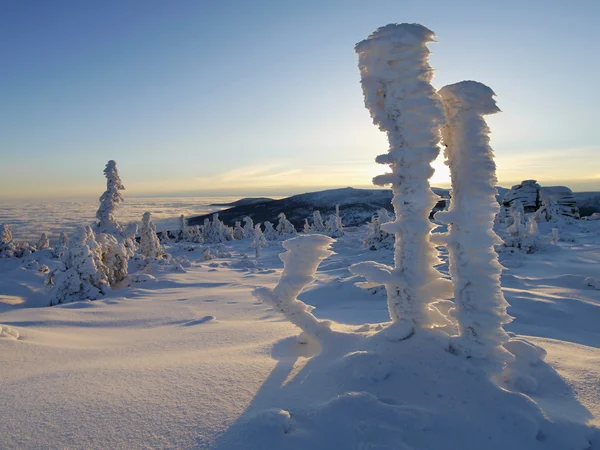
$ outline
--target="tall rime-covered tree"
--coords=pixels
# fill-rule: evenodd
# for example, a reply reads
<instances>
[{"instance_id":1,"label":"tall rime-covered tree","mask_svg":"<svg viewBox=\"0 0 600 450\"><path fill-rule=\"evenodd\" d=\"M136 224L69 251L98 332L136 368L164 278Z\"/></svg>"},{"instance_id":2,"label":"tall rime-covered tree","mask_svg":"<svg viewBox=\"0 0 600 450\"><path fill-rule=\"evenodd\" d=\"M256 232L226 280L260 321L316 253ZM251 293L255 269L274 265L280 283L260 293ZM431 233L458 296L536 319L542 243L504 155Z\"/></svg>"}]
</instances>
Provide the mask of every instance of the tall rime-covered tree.
<instances>
[{"instance_id":1,"label":"tall rime-covered tree","mask_svg":"<svg viewBox=\"0 0 600 450\"><path fill-rule=\"evenodd\" d=\"M121 191L125 189L118 174L117 165L114 160L109 160L105 168L104 172L107 182L107 189L100 198L100 205L96 215L98 220L97 227L97 231L110 234L122 234L122 228L115 218L115 213L118 205L124 201Z\"/></svg>"},{"instance_id":2,"label":"tall rime-covered tree","mask_svg":"<svg viewBox=\"0 0 600 450\"><path fill-rule=\"evenodd\" d=\"M501 290L500 279L502 269L494 245L502 242L493 230L494 219L500 208L496 198L496 169L493 152L489 144L489 129L483 116L499 112L490 87L474 81L465 81L446 86L439 91L445 109L446 123L442 129L442 136L452 183L452 199L449 210L438 212L435 217L448 225L449 230L445 238L449 250L450 272L454 285L455 316L458 322L460 335L451 345L454 350L467 356L488 357L496 353L503 353L502 344L509 340L502 326L511 320L506 311L508 305Z\"/></svg>"},{"instance_id":3,"label":"tall rime-covered tree","mask_svg":"<svg viewBox=\"0 0 600 450\"><path fill-rule=\"evenodd\" d=\"M384 230L395 235L394 267L370 262L356 264L350 268L354 273L365 276L369 281L384 284L387 291L389 312L394 324L393 333L397 339L407 338L419 327L427 327L444 318L431 303L451 293L451 284L433 267L440 262L430 235L433 227L428 217L438 198L431 190L429 181L434 171L431 164L438 156L439 129L443 121L443 108L439 97L431 84L433 70L428 62L429 51L427 44L434 40L434 32L419 24L390 24L377 30L366 39L356 45L365 104L374 122L388 137L389 151L377 157L376 162L390 166L391 172L375 177L373 181L376 185L392 185L395 220L382 226Z\"/></svg>"}]
</instances>

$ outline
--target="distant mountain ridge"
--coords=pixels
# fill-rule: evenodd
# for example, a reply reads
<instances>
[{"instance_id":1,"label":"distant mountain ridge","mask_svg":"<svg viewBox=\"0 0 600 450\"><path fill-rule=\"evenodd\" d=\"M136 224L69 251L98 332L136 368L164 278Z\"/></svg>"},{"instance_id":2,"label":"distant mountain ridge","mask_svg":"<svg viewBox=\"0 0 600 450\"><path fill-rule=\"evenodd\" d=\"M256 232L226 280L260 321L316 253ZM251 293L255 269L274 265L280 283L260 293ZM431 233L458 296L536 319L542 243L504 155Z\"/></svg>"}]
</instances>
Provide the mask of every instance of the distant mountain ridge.
<instances>
[{"instance_id":1,"label":"distant mountain ridge","mask_svg":"<svg viewBox=\"0 0 600 450\"><path fill-rule=\"evenodd\" d=\"M393 212L391 203L392 193L390 189L357 189L349 187L301 194L277 200L267 199L239 199L234 206L218 212L220 218L225 224L233 226L236 221L242 221L244 217L249 216L256 222L269 221L276 224L278 214L283 212L297 229L302 229L306 217L312 225L312 215L315 210L319 210L324 220L331 214L335 213L335 206L339 205L343 223L347 226L357 226L365 224L381 207ZM202 225L205 219L212 217L213 213L189 218L188 225ZM433 188L434 192L444 199L449 198L449 189ZM445 200L440 200L436 208L441 210L445 205ZM252 202L248 200L258 200Z\"/></svg>"}]
</instances>

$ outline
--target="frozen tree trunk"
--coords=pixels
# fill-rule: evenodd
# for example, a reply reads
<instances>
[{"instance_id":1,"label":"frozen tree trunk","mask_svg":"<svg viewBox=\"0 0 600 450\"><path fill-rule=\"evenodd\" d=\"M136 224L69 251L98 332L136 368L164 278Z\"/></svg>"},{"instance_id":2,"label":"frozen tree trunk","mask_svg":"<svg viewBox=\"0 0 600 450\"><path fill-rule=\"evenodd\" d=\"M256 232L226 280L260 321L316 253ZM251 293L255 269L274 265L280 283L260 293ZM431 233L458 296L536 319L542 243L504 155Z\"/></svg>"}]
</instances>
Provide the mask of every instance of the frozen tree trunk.
<instances>
[{"instance_id":1,"label":"frozen tree trunk","mask_svg":"<svg viewBox=\"0 0 600 450\"><path fill-rule=\"evenodd\" d=\"M434 245L429 238L433 227L428 216L438 200L430 187L429 180L434 171L431 165L438 155L439 129L443 119L443 111L440 99L430 82L434 72L428 62L428 43L434 40L434 33L420 24L390 24L377 30L365 40L356 45L365 104L375 124L388 135L389 153L378 156L376 162L390 166L391 172L377 177L373 180L376 185L391 184L395 220L382 226L384 230L395 235L394 268L370 262L356 264L350 268L353 273L365 276L370 281L385 284L388 297L388 308L395 327L390 331L398 340L408 337L419 327L432 326L441 314L430 304L450 293L451 285L432 267L440 262Z\"/></svg>"},{"instance_id":2,"label":"frozen tree trunk","mask_svg":"<svg viewBox=\"0 0 600 450\"><path fill-rule=\"evenodd\" d=\"M502 345L509 340L502 326L512 320L505 311L508 305L501 290L500 279L502 270L494 246L502 241L493 230L494 221L500 207L496 199L496 169L493 152L489 144L489 128L482 116L499 112L494 99L494 92L488 87L475 81L465 81L446 86L439 91L445 107L446 124L442 129L442 138L446 147L445 154L450 170L452 185L452 199L449 210L436 213L436 218L447 224L449 229L446 240L448 246L451 276L454 284L455 316L458 322L460 335L451 345L452 349L469 357L492 358L504 353Z\"/></svg>"},{"instance_id":3,"label":"frozen tree trunk","mask_svg":"<svg viewBox=\"0 0 600 450\"><path fill-rule=\"evenodd\" d=\"M329 248L334 241L326 235L302 235L283 242L283 247L288 251L279 255L284 264L282 276L274 289L261 287L255 289L254 295L273 306L275 310L284 314L288 320L298 327L306 334L322 342L323 335L330 331L330 321L320 321L309 311L313 308L296 298L303 288L313 281L318 266L324 259L333 254Z\"/></svg>"},{"instance_id":4,"label":"frozen tree trunk","mask_svg":"<svg viewBox=\"0 0 600 450\"><path fill-rule=\"evenodd\" d=\"M100 205L96 215L98 220L97 227L97 231L110 234L118 235L122 233L122 228L115 218L115 213L118 206L124 200L121 191L125 189L119 176L115 160L109 160L104 171L107 181L107 189L100 198Z\"/></svg>"}]
</instances>

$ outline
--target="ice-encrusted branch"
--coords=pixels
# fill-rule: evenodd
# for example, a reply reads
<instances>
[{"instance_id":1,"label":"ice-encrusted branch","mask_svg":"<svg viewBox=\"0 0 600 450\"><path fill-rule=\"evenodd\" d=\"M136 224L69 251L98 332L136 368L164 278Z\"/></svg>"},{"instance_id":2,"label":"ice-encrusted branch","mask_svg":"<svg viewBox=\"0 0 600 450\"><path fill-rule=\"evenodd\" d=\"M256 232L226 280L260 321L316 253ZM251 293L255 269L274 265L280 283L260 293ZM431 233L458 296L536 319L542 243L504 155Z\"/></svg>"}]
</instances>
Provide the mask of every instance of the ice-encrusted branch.
<instances>
[{"instance_id":1,"label":"ice-encrusted branch","mask_svg":"<svg viewBox=\"0 0 600 450\"><path fill-rule=\"evenodd\" d=\"M312 307L297 299L302 289L313 281L318 266L324 259L333 254L329 248L334 240L327 236L321 235L302 235L283 242L283 246L287 251L279 255L284 264L283 273L277 285L273 289L265 287L256 288L253 293L257 297L273 306L275 310L285 315L287 319L308 335L318 340L330 329L330 321L319 321L311 312Z\"/></svg>"},{"instance_id":2,"label":"ice-encrusted branch","mask_svg":"<svg viewBox=\"0 0 600 450\"><path fill-rule=\"evenodd\" d=\"M431 326L439 315L431 304L451 292L451 286L434 267L440 260L429 235L433 227L428 216L438 200L428 182L434 171L431 164L439 154L439 129L443 120L443 111L440 99L432 85L433 70L428 62L429 51L427 44L434 40L434 32L419 24L390 24L377 30L365 40L357 44L355 49L358 54L365 105L370 112L374 124L387 134L389 145L388 153L379 156L376 161L390 166L391 172L374 178L374 184L390 184L393 192L392 202L396 219L381 226L384 230L395 235L394 269L362 264L350 267L351 272L367 277L384 278L388 297L388 308L392 320L400 331L395 334L408 336L418 327Z\"/></svg>"},{"instance_id":3,"label":"ice-encrusted branch","mask_svg":"<svg viewBox=\"0 0 600 450\"><path fill-rule=\"evenodd\" d=\"M460 336L452 345L454 349L468 356L487 357L502 349L502 344L509 339L502 326L512 320L505 311L508 305L501 290L500 282L501 268L494 245L502 242L493 230L494 219L500 208L496 198L496 169L493 152L489 144L489 129L483 117L500 111L494 99L494 92L488 87L476 81L465 81L446 86L439 91L445 107L446 123L442 130L443 142L446 146L445 154L450 171L452 184L452 197L450 210L436 213L436 218L447 224L449 229L446 239L449 253L450 271L454 285L455 315L459 325Z\"/></svg>"}]
</instances>

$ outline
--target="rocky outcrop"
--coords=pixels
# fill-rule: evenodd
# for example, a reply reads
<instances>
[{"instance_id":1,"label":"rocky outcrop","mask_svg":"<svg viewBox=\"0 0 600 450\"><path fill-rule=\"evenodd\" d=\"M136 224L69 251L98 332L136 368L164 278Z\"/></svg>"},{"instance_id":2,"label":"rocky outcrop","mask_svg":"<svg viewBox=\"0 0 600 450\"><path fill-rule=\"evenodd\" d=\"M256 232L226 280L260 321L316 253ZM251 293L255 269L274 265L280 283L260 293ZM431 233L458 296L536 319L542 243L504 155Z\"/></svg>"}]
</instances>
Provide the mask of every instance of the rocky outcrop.
<instances>
[{"instance_id":1,"label":"rocky outcrop","mask_svg":"<svg viewBox=\"0 0 600 450\"><path fill-rule=\"evenodd\" d=\"M511 204L517 200L522 203L525 213L532 213L541 207L540 191L541 187L535 180L525 180L520 184L513 186L504 196L502 203L505 208L510 208Z\"/></svg>"},{"instance_id":2,"label":"rocky outcrop","mask_svg":"<svg viewBox=\"0 0 600 450\"><path fill-rule=\"evenodd\" d=\"M564 186L542 187L534 180L524 180L519 184L512 187L504 196L502 202L503 207L508 209L517 200L521 202L526 213L534 213L542 207L547 207L552 204L556 204L560 214L578 219L580 217L576 201L572 191L568 188Z\"/></svg>"},{"instance_id":3,"label":"rocky outcrop","mask_svg":"<svg viewBox=\"0 0 600 450\"><path fill-rule=\"evenodd\" d=\"M557 204L559 210L562 215L572 217L578 219L580 218L580 214L576 200L572 191L568 187L562 186L555 186L551 187L543 187L540 191L540 197L543 206L548 206L552 203Z\"/></svg>"}]
</instances>

